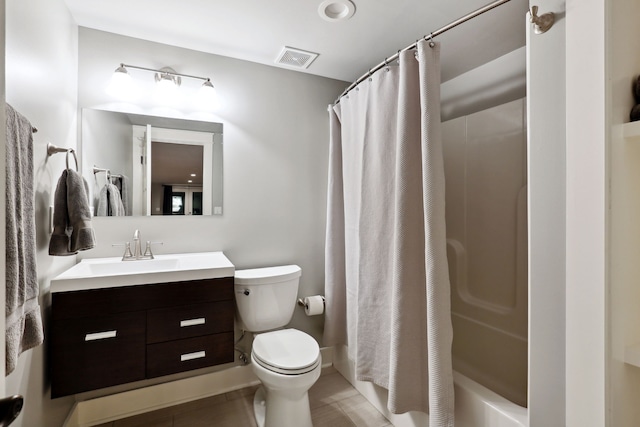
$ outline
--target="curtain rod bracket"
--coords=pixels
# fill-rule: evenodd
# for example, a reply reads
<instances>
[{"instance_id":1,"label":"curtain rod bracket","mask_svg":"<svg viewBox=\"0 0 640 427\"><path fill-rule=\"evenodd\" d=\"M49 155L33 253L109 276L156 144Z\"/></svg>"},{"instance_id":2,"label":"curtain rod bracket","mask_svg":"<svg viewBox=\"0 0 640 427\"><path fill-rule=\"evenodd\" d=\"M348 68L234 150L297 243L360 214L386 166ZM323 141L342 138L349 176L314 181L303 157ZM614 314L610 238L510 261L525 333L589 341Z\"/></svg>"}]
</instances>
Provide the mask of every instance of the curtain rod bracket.
<instances>
[{"instance_id":1,"label":"curtain rod bracket","mask_svg":"<svg viewBox=\"0 0 640 427\"><path fill-rule=\"evenodd\" d=\"M549 30L553 25L555 21L555 17L554 13L550 12L544 14L540 16L537 15L538 10L538 6L532 6L529 11L530 13L530 21L533 25L535 34L542 34Z\"/></svg>"}]
</instances>

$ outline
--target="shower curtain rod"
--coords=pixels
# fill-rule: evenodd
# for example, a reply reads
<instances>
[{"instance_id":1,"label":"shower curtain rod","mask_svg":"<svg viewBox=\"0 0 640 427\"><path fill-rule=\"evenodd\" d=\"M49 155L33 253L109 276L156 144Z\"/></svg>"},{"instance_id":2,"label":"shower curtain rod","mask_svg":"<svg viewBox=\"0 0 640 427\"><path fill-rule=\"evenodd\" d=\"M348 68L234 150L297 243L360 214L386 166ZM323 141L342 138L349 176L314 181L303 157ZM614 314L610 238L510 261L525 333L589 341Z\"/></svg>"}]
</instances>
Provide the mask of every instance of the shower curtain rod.
<instances>
[{"instance_id":1,"label":"shower curtain rod","mask_svg":"<svg viewBox=\"0 0 640 427\"><path fill-rule=\"evenodd\" d=\"M336 99L335 104L339 103L340 99L354 88L360 83L370 76L376 71L386 66L391 62L399 58L401 52L402 52L416 48L419 41L422 40L430 40L439 35L461 24L510 1L511 0L497 0L478 9L458 19L427 35L389 57L379 64L371 69L355 81L341 93L341 95Z\"/></svg>"}]
</instances>

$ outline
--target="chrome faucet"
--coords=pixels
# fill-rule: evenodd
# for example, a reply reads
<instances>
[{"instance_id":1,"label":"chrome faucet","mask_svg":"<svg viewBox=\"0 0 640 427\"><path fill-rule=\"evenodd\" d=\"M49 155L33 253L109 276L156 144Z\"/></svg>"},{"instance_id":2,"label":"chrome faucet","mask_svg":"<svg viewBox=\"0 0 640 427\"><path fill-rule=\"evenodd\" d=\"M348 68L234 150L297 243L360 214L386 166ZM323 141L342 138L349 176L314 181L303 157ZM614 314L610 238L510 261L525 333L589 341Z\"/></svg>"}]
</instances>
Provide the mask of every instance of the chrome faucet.
<instances>
[{"instance_id":1,"label":"chrome faucet","mask_svg":"<svg viewBox=\"0 0 640 427\"><path fill-rule=\"evenodd\" d=\"M134 232L133 236L134 248L133 254L133 258L138 259L140 259L141 255L141 253L140 232L137 228Z\"/></svg>"},{"instance_id":2,"label":"chrome faucet","mask_svg":"<svg viewBox=\"0 0 640 427\"><path fill-rule=\"evenodd\" d=\"M154 259L154 256L151 250L151 244L162 244L162 242L154 242L146 241L146 248L143 254L141 247L140 233L138 229L135 229L133 236L133 241L134 247L132 253L130 242L124 243L125 251L121 261L143 260Z\"/></svg>"}]
</instances>

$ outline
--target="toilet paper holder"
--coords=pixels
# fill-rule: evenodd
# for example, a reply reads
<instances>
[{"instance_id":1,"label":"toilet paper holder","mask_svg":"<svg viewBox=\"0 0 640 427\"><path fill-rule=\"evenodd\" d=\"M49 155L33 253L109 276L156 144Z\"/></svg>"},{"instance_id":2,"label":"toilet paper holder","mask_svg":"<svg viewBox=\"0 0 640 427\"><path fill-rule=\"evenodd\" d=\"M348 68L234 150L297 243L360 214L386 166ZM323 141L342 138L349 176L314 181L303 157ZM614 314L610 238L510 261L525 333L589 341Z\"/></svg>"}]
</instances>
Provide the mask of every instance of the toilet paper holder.
<instances>
[{"instance_id":1,"label":"toilet paper holder","mask_svg":"<svg viewBox=\"0 0 640 427\"><path fill-rule=\"evenodd\" d=\"M300 306L307 308L304 299L300 298L297 300L297 304ZM325 301L325 297L323 296L322 295L323 304L324 306Z\"/></svg>"}]
</instances>

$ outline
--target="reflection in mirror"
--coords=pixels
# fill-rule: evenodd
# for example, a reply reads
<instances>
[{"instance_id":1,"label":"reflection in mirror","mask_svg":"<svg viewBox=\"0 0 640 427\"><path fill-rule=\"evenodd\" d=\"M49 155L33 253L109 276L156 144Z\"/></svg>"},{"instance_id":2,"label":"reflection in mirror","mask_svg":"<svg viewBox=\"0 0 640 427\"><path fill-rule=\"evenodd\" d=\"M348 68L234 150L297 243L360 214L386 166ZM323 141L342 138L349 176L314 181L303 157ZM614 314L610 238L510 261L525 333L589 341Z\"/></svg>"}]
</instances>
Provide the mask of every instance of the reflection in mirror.
<instances>
[{"instance_id":1,"label":"reflection in mirror","mask_svg":"<svg viewBox=\"0 0 640 427\"><path fill-rule=\"evenodd\" d=\"M99 216L131 215L135 216L158 215L172 215L177 216L222 214L222 153L222 123L196 121L100 110L84 109L82 113L82 135L81 146L83 175L89 184L94 215Z\"/></svg>"}]
</instances>

